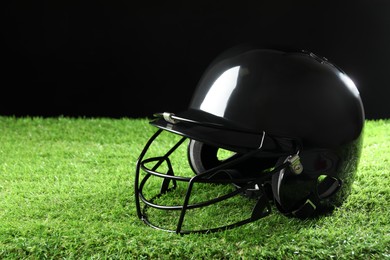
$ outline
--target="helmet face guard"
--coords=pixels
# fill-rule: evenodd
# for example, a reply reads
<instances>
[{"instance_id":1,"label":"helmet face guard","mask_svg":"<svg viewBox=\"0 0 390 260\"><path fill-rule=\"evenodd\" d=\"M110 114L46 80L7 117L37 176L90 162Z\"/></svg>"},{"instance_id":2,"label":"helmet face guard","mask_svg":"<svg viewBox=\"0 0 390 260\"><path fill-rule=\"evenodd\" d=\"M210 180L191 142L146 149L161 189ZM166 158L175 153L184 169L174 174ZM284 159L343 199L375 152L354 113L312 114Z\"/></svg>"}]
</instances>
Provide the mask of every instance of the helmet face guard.
<instances>
[{"instance_id":1,"label":"helmet face guard","mask_svg":"<svg viewBox=\"0 0 390 260\"><path fill-rule=\"evenodd\" d=\"M205 72L198 85L188 110L177 114L169 113L158 113L150 123L159 129L147 142L137 161L135 181L135 198L138 217L154 228L180 234L213 232L241 226L269 215L273 204L285 216L305 218L317 215L341 205L349 195L361 154L364 119L364 110L357 88L345 73L325 59L308 52L298 52L288 53L274 50L254 49L225 54L218 57ZM189 167L184 167L179 158L186 153ZM163 137L165 133L178 139L175 143ZM164 153L160 150L170 145L170 149ZM220 151L229 155L219 156Z\"/></svg>"},{"instance_id":2,"label":"helmet face guard","mask_svg":"<svg viewBox=\"0 0 390 260\"><path fill-rule=\"evenodd\" d=\"M252 158L262 154L263 143L261 143L257 149L240 156L231 156L236 158L224 160L226 161L213 168L206 170L191 177L176 176L170 159L171 154L173 153L183 144L187 137L181 137L173 147L162 156L149 158L145 159L144 157L155 140L164 131L160 128L151 138L146 145L140 156L136 166L135 193L137 212L139 218L149 225L157 229L181 234L194 233L206 233L219 231L236 227L249 223L264 217L271 213L270 198L265 190L266 182L271 180L272 175L289 166L291 162L287 161L268 171L257 173L255 175L247 177L241 175L236 171L235 166L243 164ZM238 195L246 195L249 191L253 200L253 207L248 217L225 225L194 230L189 230L183 229L183 224L188 211L195 209L209 206L231 198ZM148 211L151 208L166 211L178 211L177 226L173 229L167 228L153 223L149 220ZM231 189L225 189L225 193L214 198L195 203L190 203L193 193L194 187L200 184L206 184L209 189L212 184L221 193L221 185L225 186L229 185ZM185 188L185 194L181 205L162 205L155 202L161 197L175 190L181 183ZM156 177L161 180L161 186L159 192L147 198L144 193L144 187L151 177ZM263 132L261 140L264 142L266 134ZM280 151L280 154L286 154L286 151ZM141 181L141 172L145 173ZM164 168L164 172L159 170ZM288 140L292 142L295 140Z\"/></svg>"}]
</instances>

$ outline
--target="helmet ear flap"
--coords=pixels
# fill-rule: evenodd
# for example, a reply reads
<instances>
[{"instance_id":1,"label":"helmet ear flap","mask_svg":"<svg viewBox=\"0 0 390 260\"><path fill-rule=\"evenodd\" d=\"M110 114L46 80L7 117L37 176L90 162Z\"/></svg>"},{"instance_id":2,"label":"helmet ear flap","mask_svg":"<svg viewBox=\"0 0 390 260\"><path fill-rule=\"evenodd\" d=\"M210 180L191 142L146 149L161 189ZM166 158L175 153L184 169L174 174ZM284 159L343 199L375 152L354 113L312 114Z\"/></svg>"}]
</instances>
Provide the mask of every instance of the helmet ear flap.
<instances>
[{"instance_id":1,"label":"helmet ear flap","mask_svg":"<svg viewBox=\"0 0 390 260\"><path fill-rule=\"evenodd\" d=\"M316 212L318 213L326 210L324 203L327 199L333 196L340 188L342 184L341 180L332 176L335 169L337 159L328 151L326 153L320 152L303 153L301 157L304 166L302 174L296 174L288 167L282 169L272 176L272 190L275 203L279 211L287 215L292 215L301 218L306 218L311 216ZM278 166L286 162L287 158L280 158L275 166Z\"/></svg>"},{"instance_id":2,"label":"helmet ear flap","mask_svg":"<svg viewBox=\"0 0 390 260\"><path fill-rule=\"evenodd\" d=\"M288 215L291 214L298 216L294 213L296 213L308 203L315 209L317 207L311 201L313 187L316 185L316 181L303 173L298 175L294 173L289 167L285 167L276 173L272 177L272 190L275 203L281 213ZM278 160L276 167L286 162L288 159L283 157Z\"/></svg>"}]
</instances>

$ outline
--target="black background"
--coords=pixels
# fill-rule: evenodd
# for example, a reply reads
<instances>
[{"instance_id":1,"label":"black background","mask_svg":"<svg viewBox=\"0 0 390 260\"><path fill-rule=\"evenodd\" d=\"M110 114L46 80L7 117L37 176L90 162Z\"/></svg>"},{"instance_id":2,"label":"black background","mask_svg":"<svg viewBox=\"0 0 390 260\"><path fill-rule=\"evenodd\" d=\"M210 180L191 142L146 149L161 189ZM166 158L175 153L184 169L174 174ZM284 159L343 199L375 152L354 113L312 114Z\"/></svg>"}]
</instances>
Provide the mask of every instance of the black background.
<instances>
[{"instance_id":1,"label":"black background","mask_svg":"<svg viewBox=\"0 0 390 260\"><path fill-rule=\"evenodd\" d=\"M327 58L340 67L353 79L360 91L368 119L390 118L390 106L388 100L390 89L387 79L390 74L390 0L322 1L250 0L230 1L139 1L39 1L10 1L1 12L4 19L2 32L3 43L0 115L33 116L134 117L146 117L155 112L169 111L173 112L186 109L198 80L207 66L215 56L226 49L241 43L254 42L267 46L307 49Z\"/></svg>"}]
</instances>

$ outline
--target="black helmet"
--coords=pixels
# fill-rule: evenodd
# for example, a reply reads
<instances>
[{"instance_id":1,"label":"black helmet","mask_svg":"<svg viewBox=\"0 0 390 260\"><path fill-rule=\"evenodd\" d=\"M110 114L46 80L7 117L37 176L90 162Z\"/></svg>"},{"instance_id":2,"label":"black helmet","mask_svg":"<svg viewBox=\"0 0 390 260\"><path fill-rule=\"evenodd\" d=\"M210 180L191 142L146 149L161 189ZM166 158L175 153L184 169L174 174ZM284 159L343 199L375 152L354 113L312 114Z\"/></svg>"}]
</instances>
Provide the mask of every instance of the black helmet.
<instances>
[{"instance_id":1,"label":"black helmet","mask_svg":"<svg viewBox=\"0 0 390 260\"><path fill-rule=\"evenodd\" d=\"M342 204L349 194L357 169L362 147L362 136L364 125L364 110L358 90L351 79L339 68L324 58L307 51L283 51L270 49L250 48L224 52L218 56L206 70L198 84L188 110L177 113L157 113L151 123L159 129L144 148L137 163L135 183L135 193L138 216L151 226L164 230L181 233L217 231L226 228L232 228L256 220L269 214L272 202L283 214L304 218L319 214ZM256 203L250 218L220 227L195 230L183 230L182 225L187 211L220 202L238 194L255 199ZM200 203L191 204L190 199L193 194L193 186L198 183L227 184L235 188L232 192ZM184 137L163 156L144 159L148 149L161 132L168 132ZM168 158L183 142L187 138L187 156L190 167L195 174L189 177L176 176ZM175 229L168 229L149 222L148 208L178 211L180 216ZM186 192L183 196L183 205L164 206L157 203L156 198L166 194L175 189L178 182L186 184ZM145 184L152 176L163 180L161 190L149 198L144 194ZM218 151L222 149L231 151L231 156L226 159L218 159ZM159 171L160 166L166 162L168 166L166 172ZM141 172L147 173L139 183ZM156 163L154 167L146 166L152 162Z\"/></svg>"}]
</instances>

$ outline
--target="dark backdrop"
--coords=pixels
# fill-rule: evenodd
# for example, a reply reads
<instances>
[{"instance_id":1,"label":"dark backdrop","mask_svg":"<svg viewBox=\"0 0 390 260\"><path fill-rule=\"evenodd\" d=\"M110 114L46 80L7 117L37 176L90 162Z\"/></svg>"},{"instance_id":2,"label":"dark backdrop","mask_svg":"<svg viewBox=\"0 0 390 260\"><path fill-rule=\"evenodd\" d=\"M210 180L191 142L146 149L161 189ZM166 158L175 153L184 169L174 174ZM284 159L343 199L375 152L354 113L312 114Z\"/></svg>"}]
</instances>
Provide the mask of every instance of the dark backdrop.
<instances>
[{"instance_id":1,"label":"dark backdrop","mask_svg":"<svg viewBox=\"0 0 390 260\"><path fill-rule=\"evenodd\" d=\"M354 80L360 91L365 107L367 118L390 118L390 107L388 100L390 89L387 79L390 74L390 0L325 1L249 0L232 1L206 0L170 1L58 1L16 1L9 2L1 12L4 20L2 29L3 41L1 92L0 115L33 116L140 117L150 116L154 112L183 110L187 107L194 89L203 71L215 56L226 49L245 42L255 42L268 46L307 49L327 58L339 66Z\"/></svg>"}]
</instances>

